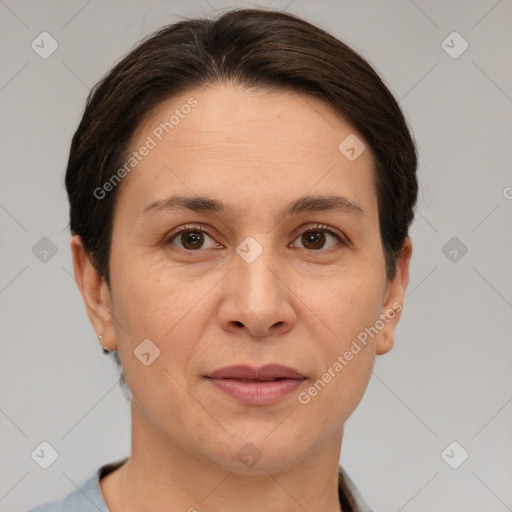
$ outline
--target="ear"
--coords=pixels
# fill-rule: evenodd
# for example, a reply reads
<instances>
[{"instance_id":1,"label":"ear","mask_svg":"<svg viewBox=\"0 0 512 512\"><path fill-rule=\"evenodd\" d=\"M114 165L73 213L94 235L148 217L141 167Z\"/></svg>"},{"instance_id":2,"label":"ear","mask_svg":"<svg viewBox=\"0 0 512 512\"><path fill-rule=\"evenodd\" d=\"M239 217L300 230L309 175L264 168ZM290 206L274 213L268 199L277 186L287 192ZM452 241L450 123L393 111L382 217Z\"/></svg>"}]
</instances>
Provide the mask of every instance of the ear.
<instances>
[{"instance_id":1,"label":"ear","mask_svg":"<svg viewBox=\"0 0 512 512\"><path fill-rule=\"evenodd\" d=\"M376 354L380 355L388 352L394 346L394 332L400 318L406 289L409 281L409 265L412 253L412 244L408 236L405 240L396 263L396 272L394 278L389 280L387 285L380 318L385 325L380 331L376 341Z\"/></svg>"},{"instance_id":2,"label":"ear","mask_svg":"<svg viewBox=\"0 0 512 512\"><path fill-rule=\"evenodd\" d=\"M73 263L75 278L78 287L85 305L88 316L97 335L102 335L103 339L101 345L111 351L116 350L117 346L113 322L110 292L108 285L104 277L100 276L96 269L92 263L89 256L84 247L80 236L74 235L71 241L71 249L73 257Z\"/></svg>"}]
</instances>

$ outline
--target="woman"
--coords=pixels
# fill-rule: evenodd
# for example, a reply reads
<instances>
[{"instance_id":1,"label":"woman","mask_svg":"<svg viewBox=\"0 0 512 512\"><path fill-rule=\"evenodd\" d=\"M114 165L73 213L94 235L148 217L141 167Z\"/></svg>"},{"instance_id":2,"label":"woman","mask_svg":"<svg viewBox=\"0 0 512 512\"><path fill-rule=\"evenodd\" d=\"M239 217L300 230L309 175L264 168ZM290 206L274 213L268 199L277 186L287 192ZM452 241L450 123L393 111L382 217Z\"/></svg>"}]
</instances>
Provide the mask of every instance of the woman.
<instances>
[{"instance_id":1,"label":"woman","mask_svg":"<svg viewBox=\"0 0 512 512\"><path fill-rule=\"evenodd\" d=\"M189 20L165 27L142 42L94 88L72 142L66 176L70 208L74 272L89 318L105 352L113 354L121 369L121 382L131 399L132 449L129 458L102 466L89 480L62 500L35 508L36 512L103 510L130 512L170 510L207 511L370 511L339 462L344 424L364 395L376 356L390 351L402 308L412 248L408 235L417 193L415 144L397 102L371 67L346 45L313 25L286 13L261 10L234 10L214 20Z\"/></svg>"}]
</instances>

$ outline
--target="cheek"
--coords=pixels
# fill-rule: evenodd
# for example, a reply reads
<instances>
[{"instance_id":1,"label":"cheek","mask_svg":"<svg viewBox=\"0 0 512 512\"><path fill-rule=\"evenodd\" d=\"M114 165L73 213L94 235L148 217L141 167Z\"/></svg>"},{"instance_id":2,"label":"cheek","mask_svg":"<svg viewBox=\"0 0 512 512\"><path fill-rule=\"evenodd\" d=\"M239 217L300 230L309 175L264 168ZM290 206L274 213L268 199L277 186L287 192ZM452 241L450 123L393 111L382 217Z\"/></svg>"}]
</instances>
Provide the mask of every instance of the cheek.
<instances>
[{"instance_id":1,"label":"cheek","mask_svg":"<svg viewBox=\"0 0 512 512\"><path fill-rule=\"evenodd\" d=\"M317 323L318 327L314 351L320 355L318 370L310 387L297 399L302 406L310 409L308 413L311 417L321 416L335 430L343 424L359 403L368 385L375 359L375 338L368 334L368 330L378 320L381 309L383 289L386 280L377 272L367 272L363 275L339 277L333 280L330 286L316 288L305 301L318 315Z\"/></svg>"},{"instance_id":2,"label":"cheek","mask_svg":"<svg viewBox=\"0 0 512 512\"><path fill-rule=\"evenodd\" d=\"M307 418L311 428L315 428L326 431L323 439L329 439L336 434L351 415L363 397L370 379L375 356L374 350L369 345L363 348L348 361L344 356L345 351L338 355L342 356L341 363L337 355L331 359L329 364L325 368L324 372L297 396L297 406L300 416ZM300 433L305 443L309 435L309 430L307 429Z\"/></svg>"},{"instance_id":3,"label":"cheek","mask_svg":"<svg viewBox=\"0 0 512 512\"><path fill-rule=\"evenodd\" d=\"M147 418L154 423L177 436L176 425L190 425L201 412L195 410L196 404L190 400L190 394L186 391L189 385L187 378L187 369L197 350L197 343L203 329L198 292L188 294L179 287L169 285L164 278L142 271L127 284L119 288L115 309L123 328L116 326L119 353L128 386L134 399ZM143 340L150 339L151 344L146 341L150 364L146 365L139 349Z\"/></svg>"},{"instance_id":4,"label":"cheek","mask_svg":"<svg viewBox=\"0 0 512 512\"><path fill-rule=\"evenodd\" d=\"M340 270L322 282L312 279L301 284L301 288L308 290L307 294L302 294L303 302L308 305L319 321L323 324L325 332L330 334L327 345L338 351L346 343L356 337L360 331L373 324L378 317L381 310L383 296L386 284L385 274L370 265L361 266L356 272L354 268Z\"/></svg>"},{"instance_id":5,"label":"cheek","mask_svg":"<svg viewBox=\"0 0 512 512\"><path fill-rule=\"evenodd\" d=\"M180 285L169 275L159 270L157 266L142 264L142 257L138 265L131 261L120 261L116 271L112 272L112 287L114 291L112 303L118 349L128 383L134 395L141 389L149 385L156 390L168 390L179 385L171 376L182 382L187 363L194 352L195 345L200 338L200 331L204 328L198 320L198 312L201 308L200 299L206 293L197 288ZM148 352L149 356L141 357Z\"/></svg>"},{"instance_id":6,"label":"cheek","mask_svg":"<svg viewBox=\"0 0 512 512\"><path fill-rule=\"evenodd\" d=\"M332 294L330 329L321 331L325 334L315 340L314 351L318 357L318 373L312 377L310 384L297 398L299 406L309 418L317 418L318 428L328 429L333 436L353 412L363 397L370 379L376 355L374 339L369 336L365 337L365 329L373 325L378 317L378 301L369 299L367 294L365 301L361 296L344 293L342 297ZM335 309L332 304L337 304Z\"/></svg>"},{"instance_id":7,"label":"cheek","mask_svg":"<svg viewBox=\"0 0 512 512\"><path fill-rule=\"evenodd\" d=\"M153 336L155 340L163 340L167 335L171 335L172 331L191 309L201 296L201 291L192 283L188 285L182 283L174 270L165 268L158 253L137 254L128 252L122 255L113 253L112 258L112 287L115 292L113 299L113 311L119 320L127 324L127 330L130 338L149 338Z\"/></svg>"}]
</instances>

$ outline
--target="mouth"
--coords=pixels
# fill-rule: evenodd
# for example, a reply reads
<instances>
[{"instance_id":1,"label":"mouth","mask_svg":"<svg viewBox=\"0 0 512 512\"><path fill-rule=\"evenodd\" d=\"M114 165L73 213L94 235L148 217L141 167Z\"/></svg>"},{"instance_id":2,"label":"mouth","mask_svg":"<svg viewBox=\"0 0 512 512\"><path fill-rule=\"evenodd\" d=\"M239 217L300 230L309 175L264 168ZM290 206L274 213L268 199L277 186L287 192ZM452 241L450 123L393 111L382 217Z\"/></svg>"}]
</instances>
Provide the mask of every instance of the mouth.
<instances>
[{"instance_id":1,"label":"mouth","mask_svg":"<svg viewBox=\"0 0 512 512\"><path fill-rule=\"evenodd\" d=\"M306 377L294 369L278 364L270 364L257 368L243 365L229 366L214 371L206 376L209 378L218 379L231 379L253 381L270 381L282 379L297 379L304 380Z\"/></svg>"},{"instance_id":2,"label":"mouth","mask_svg":"<svg viewBox=\"0 0 512 512\"><path fill-rule=\"evenodd\" d=\"M235 380L237 380L243 382L271 382L279 380L283 380L285 378L278 377L280 378L264 379L252 379L240 378Z\"/></svg>"},{"instance_id":3,"label":"mouth","mask_svg":"<svg viewBox=\"0 0 512 512\"><path fill-rule=\"evenodd\" d=\"M291 368L280 365L267 365L259 368L255 368L247 366L230 366L215 371L205 376L215 387L215 389L220 390L232 398L247 405L269 405L283 398L299 388L308 378Z\"/></svg>"}]
</instances>

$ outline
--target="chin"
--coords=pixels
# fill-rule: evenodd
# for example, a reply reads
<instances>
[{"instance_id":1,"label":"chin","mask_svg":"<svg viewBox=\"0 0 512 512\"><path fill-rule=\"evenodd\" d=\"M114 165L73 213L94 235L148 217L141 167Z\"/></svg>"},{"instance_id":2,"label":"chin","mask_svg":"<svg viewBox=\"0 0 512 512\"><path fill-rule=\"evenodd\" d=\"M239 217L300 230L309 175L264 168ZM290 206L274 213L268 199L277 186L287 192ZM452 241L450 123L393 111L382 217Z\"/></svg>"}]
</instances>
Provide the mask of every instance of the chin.
<instances>
[{"instance_id":1,"label":"chin","mask_svg":"<svg viewBox=\"0 0 512 512\"><path fill-rule=\"evenodd\" d=\"M203 448L203 455L213 463L230 472L241 474L254 475L280 472L291 467L305 457L308 446L293 437L291 432L284 431L278 436L275 432L269 435L271 428L262 435L247 435L243 437L238 435L215 445L214 449L206 454Z\"/></svg>"}]
</instances>

